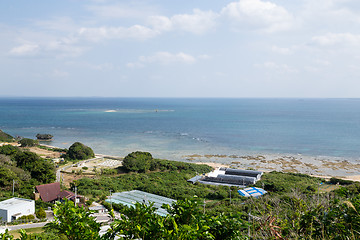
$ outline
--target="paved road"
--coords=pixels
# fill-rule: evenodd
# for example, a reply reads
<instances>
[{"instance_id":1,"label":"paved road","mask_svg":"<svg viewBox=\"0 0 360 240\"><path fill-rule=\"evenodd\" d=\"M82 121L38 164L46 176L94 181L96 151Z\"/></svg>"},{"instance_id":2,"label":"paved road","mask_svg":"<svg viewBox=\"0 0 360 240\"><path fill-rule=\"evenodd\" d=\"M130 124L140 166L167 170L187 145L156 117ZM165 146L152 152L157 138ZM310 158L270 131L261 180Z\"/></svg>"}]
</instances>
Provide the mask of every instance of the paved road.
<instances>
[{"instance_id":1,"label":"paved road","mask_svg":"<svg viewBox=\"0 0 360 240\"><path fill-rule=\"evenodd\" d=\"M32 223L26 224L16 225L6 226L6 227L9 231L13 230L24 229L31 228L42 227L48 222L43 222L39 223Z\"/></svg>"}]
</instances>

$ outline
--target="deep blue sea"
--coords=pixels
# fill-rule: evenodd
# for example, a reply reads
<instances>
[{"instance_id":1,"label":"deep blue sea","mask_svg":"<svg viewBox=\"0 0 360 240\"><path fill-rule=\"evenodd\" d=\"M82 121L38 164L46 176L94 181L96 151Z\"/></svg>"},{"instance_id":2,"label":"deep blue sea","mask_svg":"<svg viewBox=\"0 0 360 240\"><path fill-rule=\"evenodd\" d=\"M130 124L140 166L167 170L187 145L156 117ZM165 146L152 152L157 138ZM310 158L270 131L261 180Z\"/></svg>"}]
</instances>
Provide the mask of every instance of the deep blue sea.
<instances>
[{"instance_id":1,"label":"deep blue sea","mask_svg":"<svg viewBox=\"0 0 360 240\"><path fill-rule=\"evenodd\" d=\"M54 140L48 144L68 148L72 143L79 141L93 148L96 153L124 156L130 152L138 150L149 151L156 157L172 159L180 159L189 154L257 154L264 153L301 154L315 156L329 156L360 159L360 99L183 99L161 98L0 98L0 129L12 135L34 138L37 133L49 133L54 135Z\"/></svg>"}]
</instances>

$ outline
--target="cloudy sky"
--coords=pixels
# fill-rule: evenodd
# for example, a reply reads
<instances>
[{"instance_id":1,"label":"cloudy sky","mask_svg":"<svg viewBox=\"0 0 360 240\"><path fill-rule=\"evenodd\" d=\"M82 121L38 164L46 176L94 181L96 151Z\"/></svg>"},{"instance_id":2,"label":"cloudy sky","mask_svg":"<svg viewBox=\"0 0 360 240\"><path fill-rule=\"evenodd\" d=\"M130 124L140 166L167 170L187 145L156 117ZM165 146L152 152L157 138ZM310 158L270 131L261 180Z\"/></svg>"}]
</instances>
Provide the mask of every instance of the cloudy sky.
<instances>
[{"instance_id":1,"label":"cloudy sky","mask_svg":"<svg viewBox=\"0 0 360 240\"><path fill-rule=\"evenodd\" d=\"M0 96L80 96L125 97L360 97L360 2L356 0L242 0L235 1L221 0L197 0L193 1L173 0L95 0L91 1L69 0L56 1L40 0L0 1Z\"/></svg>"}]
</instances>

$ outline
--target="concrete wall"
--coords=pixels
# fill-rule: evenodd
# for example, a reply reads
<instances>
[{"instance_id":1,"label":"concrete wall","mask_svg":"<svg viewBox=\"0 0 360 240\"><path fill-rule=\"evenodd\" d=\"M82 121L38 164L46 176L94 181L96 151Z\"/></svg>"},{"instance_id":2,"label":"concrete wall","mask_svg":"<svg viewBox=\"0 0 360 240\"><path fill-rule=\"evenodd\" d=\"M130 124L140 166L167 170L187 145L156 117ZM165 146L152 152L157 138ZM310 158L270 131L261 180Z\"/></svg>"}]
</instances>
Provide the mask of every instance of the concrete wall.
<instances>
[{"instance_id":1,"label":"concrete wall","mask_svg":"<svg viewBox=\"0 0 360 240\"><path fill-rule=\"evenodd\" d=\"M23 199L17 198L14 198L3 201L3 202L7 202L10 204L3 206L5 207L0 208L0 217L2 217L2 221L12 222L14 216L15 220L24 215L28 215L36 213L35 212L35 201L33 200Z\"/></svg>"},{"instance_id":2,"label":"concrete wall","mask_svg":"<svg viewBox=\"0 0 360 240\"><path fill-rule=\"evenodd\" d=\"M7 210L3 209L0 209L0 221L4 221L8 222Z\"/></svg>"}]
</instances>

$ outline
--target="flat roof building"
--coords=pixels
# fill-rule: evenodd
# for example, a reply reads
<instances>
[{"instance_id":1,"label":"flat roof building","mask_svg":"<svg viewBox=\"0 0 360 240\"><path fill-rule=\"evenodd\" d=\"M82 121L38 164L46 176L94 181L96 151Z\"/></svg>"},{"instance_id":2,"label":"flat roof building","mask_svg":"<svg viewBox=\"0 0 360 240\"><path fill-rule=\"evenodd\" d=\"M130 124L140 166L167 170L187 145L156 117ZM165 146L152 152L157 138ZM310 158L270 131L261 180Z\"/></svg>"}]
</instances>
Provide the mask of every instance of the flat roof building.
<instances>
[{"instance_id":1,"label":"flat roof building","mask_svg":"<svg viewBox=\"0 0 360 240\"><path fill-rule=\"evenodd\" d=\"M0 215L1 221L10 222L15 220L24 215L28 215L36 213L35 212L35 202L34 200L19 198L14 198L8 199L0 202Z\"/></svg>"},{"instance_id":2,"label":"flat roof building","mask_svg":"<svg viewBox=\"0 0 360 240\"><path fill-rule=\"evenodd\" d=\"M246 170L227 168L218 168L213 171L205 175L200 176L196 176L188 180L188 182L195 183L197 182L205 184L231 186L244 187L255 184L259 180L260 180L263 173L260 171Z\"/></svg>"}]
</instances>

